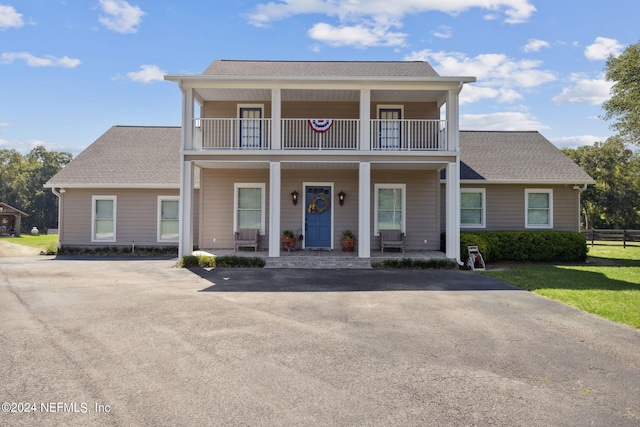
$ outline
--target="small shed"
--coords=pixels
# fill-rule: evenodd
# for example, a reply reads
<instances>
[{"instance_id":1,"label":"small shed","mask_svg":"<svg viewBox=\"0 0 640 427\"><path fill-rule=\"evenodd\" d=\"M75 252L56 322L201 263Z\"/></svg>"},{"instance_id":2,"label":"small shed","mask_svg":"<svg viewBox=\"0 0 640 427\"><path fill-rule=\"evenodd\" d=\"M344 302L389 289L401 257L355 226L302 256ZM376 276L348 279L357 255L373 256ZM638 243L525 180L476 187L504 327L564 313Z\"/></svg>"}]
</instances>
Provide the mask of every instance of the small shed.
<instances>
[{"instance_id":1,"label":"small shed","mask_svg":"<svg viewBox=\"0 0 640 427\"><path fill-rule=\"evenodd\" d=\"M29 215L13 207L2 202L0 202L0 236L20 236L21 220L23 217L27 217Z\"/></svg>"}]
</instances>

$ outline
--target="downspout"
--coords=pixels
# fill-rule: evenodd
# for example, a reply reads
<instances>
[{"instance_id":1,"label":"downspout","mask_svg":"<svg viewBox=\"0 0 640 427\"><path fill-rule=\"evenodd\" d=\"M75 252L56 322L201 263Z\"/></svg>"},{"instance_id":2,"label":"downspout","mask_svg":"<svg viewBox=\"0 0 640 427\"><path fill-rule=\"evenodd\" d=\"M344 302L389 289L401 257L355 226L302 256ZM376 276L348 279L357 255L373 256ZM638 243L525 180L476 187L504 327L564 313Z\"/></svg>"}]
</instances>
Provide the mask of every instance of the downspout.
<instances>
[{"instance_id":1,"label":"downspout","mask_svg":"<svg viewBox=\"0 0 640 427\"><path fill-rule=\"evenodd\" d=\"M58 200L58 249L61 249L62 235L63 231L62 214L63 200L61 196L67 190L61 188L59 192L53 187L51 189L53 194L57 196Z\"/></svg>"}]
</instances>

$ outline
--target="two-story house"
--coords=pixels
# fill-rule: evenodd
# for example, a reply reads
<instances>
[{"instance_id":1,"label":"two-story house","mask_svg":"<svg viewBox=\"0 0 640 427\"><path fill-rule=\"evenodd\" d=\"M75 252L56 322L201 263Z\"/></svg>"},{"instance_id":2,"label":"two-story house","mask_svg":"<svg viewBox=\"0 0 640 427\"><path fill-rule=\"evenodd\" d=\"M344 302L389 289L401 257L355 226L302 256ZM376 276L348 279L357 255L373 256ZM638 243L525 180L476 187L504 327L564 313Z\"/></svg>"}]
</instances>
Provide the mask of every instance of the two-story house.
<instances>
[{"instance_id":1,"label":"two-story house","mask_svg":"<svg viewBox=\"0 0 640 427\"><path fill-rule=\"evenodd\" d=\"M399 229L405 234L405 248L417 250L438 250L440 246L440 170L447 171L445 219L447 256L456 259L459 252L460 209L459 94L464 84L475 81L475 77L439 76L427 62L342 62L238 61L216 60L202 74L168 75L164 78L177 83L183 95L180 176L180 255L190 254L193 250L194 206L199 205L199 245L211 249L233 247L234 232L242 228L259 228L261 248L268 248L269 257L279 257L281 248L280 237L284 229L305 236L301 244L304 249L334 249L346 229L352 230L358 239L358 257L369 258L371 249L379 246L379 229ZM194 168L200 169L198 200L194 197Z\"/></svg>"}]
</instances>

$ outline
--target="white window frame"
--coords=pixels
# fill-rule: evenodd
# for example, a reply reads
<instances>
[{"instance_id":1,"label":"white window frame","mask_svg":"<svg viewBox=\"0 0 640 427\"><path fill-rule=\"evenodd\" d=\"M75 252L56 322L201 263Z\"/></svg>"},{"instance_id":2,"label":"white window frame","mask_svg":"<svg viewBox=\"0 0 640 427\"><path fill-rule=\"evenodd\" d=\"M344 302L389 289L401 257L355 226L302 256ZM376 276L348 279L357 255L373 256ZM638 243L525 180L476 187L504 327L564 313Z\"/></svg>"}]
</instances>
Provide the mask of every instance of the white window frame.
<instances>
[{"instance_id":1,"label":"white window frame","mask_svg":"<svg viewBox=\"0 0 640 427\"><path fill-rule=\"evenodd\" d=\"M261 227L259 232L260 236L265 234L266 202L266 183L234 183L234 199L233 220L234 232L238 232L238 190L242 188L261 188Z\"/></svg>"},{"instance_id":2,"label":"white window frame","mask_svg":"<svg viewBox=\"0 0 640 427\"><path fill-rule=\"evenodd\" d=\"M406 190L406 184L395 184L382 183L374 185L374 236L379 236L378 221L379 189L402 189L402 200L401 231L406 234L406 201L407 197Z\"/></svg>"},{"instance_id":3,"label":"white window frame","mask_svg":"<svg viewBox=\"0 0 640 427\"><path fill-rule=\"evenodd\" d=\"M157 201L157 242L179 242L179 236L176 238L166 239L168 238L162 238L162 202L167 201L175 201L179 202L179 196L158 196Z\"/></svg>"},{"instance_id":4,"label":"white window frame","mask_svg":"<svg viewBox=\"0 0 640 427\"><path fill-rule=\"evenodd\" d=\"M92 216L91 223L91 243L110 242L116 242L117 218L117 196L113 195L92 195L92 207L91 212ZM105 239L100 239L96 238L96 202L102 200L109 200L113 201L113 238Z\"/></svg>"},{"instance_id":5,"label":"white window frame","mask_svg":"<svg viewBox=\"0 0 640 427\"><path fill-rule=\"evenodd\" d=\"M525 228L530 229L553 229L553 189L527 188L525 191ZM536 194L539 193L543 193L548 194L549 198L549 224L529 224L529 199L528 201L529 194Z\"/></svg>"},{"instance_id":6,"label":"white window frame","mask_svg":"<svg viewBox=\"0 0 640 427\"><path fill-rule=\"evenodd\" d=\"M460 216L461 220L460 227L463 228L486 228L486 188L461 188L460 190L461 196L463 192L464 193L481 193L482 202L481 213L481 224L468 224L462 223L462 200L460 203Z\"/></svg>"}]
</instances>

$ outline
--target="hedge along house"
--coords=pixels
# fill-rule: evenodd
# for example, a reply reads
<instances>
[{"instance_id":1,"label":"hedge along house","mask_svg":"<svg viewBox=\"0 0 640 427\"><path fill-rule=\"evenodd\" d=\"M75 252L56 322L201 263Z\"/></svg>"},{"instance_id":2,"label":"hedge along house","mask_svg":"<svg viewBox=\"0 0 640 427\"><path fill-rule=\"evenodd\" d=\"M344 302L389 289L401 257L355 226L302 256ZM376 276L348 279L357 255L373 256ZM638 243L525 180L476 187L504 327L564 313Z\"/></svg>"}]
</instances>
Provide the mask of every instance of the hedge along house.
<instances>
[{"instance_id":1,"label":"hedge along house","mask_svg":"<svg viewBox=\"0 0 640 427\"><path fill-rule=\"evenodd\" d=\"M440 250L440 170L446 170L444 221L447 239L447 258L459 259L460 201L459 164L459 94L464 84L475 81L474 77L442 77L427 62L336 62L236 61L216 60L201 75L167 75L164 79L176 82L183 94L180 166L180 220L179 255L191 254L194 247L194 209L200 207L199 240L201 248L233 248L236 230L250 228L259 230L259 247L268 249L269 257L280 257L282 230L291 230L303 236L302 249L334 249L344 230L352 230L357 237L358 257L368 258L372 249L379 247L379 229L400 229L405 235L405 248L411 250ZM195 169L201 171L199 197L194 194Z\"/></svg>"}]
</instances>

